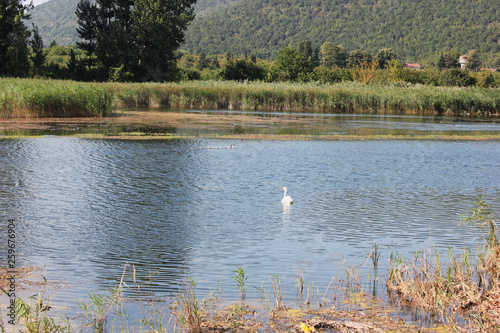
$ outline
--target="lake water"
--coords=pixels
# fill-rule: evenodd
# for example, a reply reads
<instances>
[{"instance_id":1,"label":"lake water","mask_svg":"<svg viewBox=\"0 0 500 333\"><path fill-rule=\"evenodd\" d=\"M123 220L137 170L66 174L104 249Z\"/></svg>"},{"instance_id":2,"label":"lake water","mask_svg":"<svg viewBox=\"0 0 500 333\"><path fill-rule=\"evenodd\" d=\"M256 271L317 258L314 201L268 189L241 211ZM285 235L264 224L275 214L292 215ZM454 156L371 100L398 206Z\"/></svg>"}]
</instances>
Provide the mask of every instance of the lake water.
<instances>
[{"instance_id":1,"label":"lake water","mask_svg":"<svg viewBox=\"0 0 500 333\"><path fill-rule=\"evenodd\" d=\"M146 281L151 271L156 294L161 297L177 291L187 275L196 280L201 297L221 285L226 299L237 299L233 270L241 265L247 275L247 298L257 297L262 282L269 291L271 274L279 274L288 300L293 299L298 266L304 269L305 285L313 284L323 292L330 281L343 275L344 267L358 265L365 282L370 264L363 265L374 244L379 244L382 272L386 266L391 247L408 258L416 250L428 249L433 244L445 253L448 246L458 249L479 242L478 234L471 227L458 224L461 214L473 207L479 195L496 208L500 208L500 143L493 141L248 141L207 139L126 141L47 136L41 138L0 140L0 257L4 266L7 249L7 219L16 219L17 266L35 265L44 267L48 281L58 281L65 286L50 290L52 302L74 307L74 301L85 299L89 291L105 290L118 284L127 261L136 265L138 279ZM294 203L291 207L280 204L282 186L287 186ZM487 124L497 130L500 124Z\"/></svg>"}]
</instances>

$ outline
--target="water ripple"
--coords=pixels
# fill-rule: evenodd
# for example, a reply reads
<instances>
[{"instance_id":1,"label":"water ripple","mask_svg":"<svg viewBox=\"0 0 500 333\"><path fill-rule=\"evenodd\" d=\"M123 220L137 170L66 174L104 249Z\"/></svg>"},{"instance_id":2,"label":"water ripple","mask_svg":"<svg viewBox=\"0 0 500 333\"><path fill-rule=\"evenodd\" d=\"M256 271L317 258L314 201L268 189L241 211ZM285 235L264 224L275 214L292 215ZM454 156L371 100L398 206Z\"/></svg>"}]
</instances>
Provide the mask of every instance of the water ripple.
<instances>
[{"instance_id":1,"label":"water ripple","mask_svg":"<svg viewBox=\"0 0 500 333\"><path fill-rule=\"evenodd\" d=\"M249 285L258 286L272 274L282 273L291 289L298 261L305 266L307 274L321 285L326 285L343 266L363 263L375 242L380 245L386 260L390 248L406 253L437 244L444 250L447 245L462 247L478 240L472 229L458 224L460 214L471 207L479 194L497 206L500 201L500 146L495 142L424 142L406 141L322 142L298 142L240 141L235 149L193 149L202 146L227 146L235 142L220 140L140 141L94 140L59 137L45 137L40 139L0 140L0 219L15 218L19 221L20 264L46 265L50 278L72 281L77 294L86 295L88 288L109 288L119 280L125 261L129 260L136 265L138 277L147 279L151 269L161 273L155 281L160 292L175 291L187 272L198 280L200 287L207 290L216 286L219 280L230 286L236 265L243 265L250 276ZM296 203L287 207L280 204L282 186L287 186Z\"/></svg>"}]
</instances>

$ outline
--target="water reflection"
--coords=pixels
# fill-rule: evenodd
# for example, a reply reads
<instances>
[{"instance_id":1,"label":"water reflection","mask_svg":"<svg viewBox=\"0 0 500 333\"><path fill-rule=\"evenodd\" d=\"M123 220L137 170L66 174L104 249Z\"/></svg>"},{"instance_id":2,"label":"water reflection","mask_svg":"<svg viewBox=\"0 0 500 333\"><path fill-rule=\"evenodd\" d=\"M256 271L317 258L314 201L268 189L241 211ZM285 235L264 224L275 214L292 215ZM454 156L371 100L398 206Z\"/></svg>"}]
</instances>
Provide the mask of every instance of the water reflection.
<instances>
[{"instance_id":1,"label":"water reflection","mask_svg":"<svg viewBox=\"0 0 500 333\"><path fill-rule=\"evenodd\" d=\"M246 111L214 110L165 110L161 112L153 112L146 110L132 113L128 112L117 112L115 117L102 119L98 121L92 120L85 122L58 121L34 122L31 129L8 129L0 130L0 135L11 136L71 135L80 134L90 134L107 136L126 135L143 135L152 136L161 135L200 136L255 134L260 135L381 135L404 137L410 137L418 135L500 135L500 125L496 119L486 118L470 118L443 116L372 115L368 114L337 114ZM210 121L205 118L188 120L189 124L181 122L177 127L169 124L168 116L171 112L188 114L199 113L211 115ZM228 123L217 123L221 116L227 117Z\"/></svg>"}]
</instances>

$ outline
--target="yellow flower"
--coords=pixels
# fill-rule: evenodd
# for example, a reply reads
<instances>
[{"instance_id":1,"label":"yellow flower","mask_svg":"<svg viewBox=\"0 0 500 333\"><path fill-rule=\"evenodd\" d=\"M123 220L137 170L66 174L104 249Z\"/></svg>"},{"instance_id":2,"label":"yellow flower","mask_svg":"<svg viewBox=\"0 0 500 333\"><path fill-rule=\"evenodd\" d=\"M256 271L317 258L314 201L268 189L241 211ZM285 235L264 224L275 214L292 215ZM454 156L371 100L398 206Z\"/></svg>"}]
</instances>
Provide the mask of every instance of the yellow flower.
<instances>
[{"instance_id":1,"label":"yellow flower","mask_svg":"<svg viewBox=\"0 0 500 333\"><path fill-rule=\"evenodd\" d=\"M300 323L300 328L306 333L315 332L315 328L313 326L309 326L303 322Z\"/></svg>"}]
</instances>

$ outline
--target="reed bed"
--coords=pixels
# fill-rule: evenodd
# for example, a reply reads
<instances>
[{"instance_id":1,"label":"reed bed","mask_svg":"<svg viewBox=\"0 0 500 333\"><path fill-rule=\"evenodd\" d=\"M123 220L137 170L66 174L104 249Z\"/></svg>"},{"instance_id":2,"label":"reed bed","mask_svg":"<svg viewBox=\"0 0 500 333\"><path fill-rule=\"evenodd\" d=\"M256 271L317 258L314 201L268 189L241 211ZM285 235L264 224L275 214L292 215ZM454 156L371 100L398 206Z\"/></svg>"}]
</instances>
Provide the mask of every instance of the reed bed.
<instances>
[{"instance_id":1,"label":"reed bed","mask_svg":"<svg viewBox=\"0 0 500 333\"><path fill-rule=\"evenodd\" d=\"M106 90L92 84L78 83L70 81L40 80L34 79L0 79L0 118L31 118L54 117L97 117L110 115L112 111L111 94Z\"/></svg>"},{"instance_id":2,"label":"reed bed","mask_svg":"<svg viewBox=\"0 0 500 333\"><path fill-rule=\"evenodd\" d=\"M469 87L465 88L451 87L436 87L420 85L395 85L391 86L371 85L354 82L344 82L334 85L315 83L281 83L214 81L189 81L178 83L80 83L69 81L27 79L1 79L0 84L0 117L6 118L73 117L106 116L111 114L112 107L148 107L202 109L217 109L338 113L422 114L435 115L500 115L500 89Z\"/></svg>"},{"instance_id":3,"label":"reed bed","mask_svg":"<svg viewBox=\"0 0 500 333\"><path fill-rule=\"evenodd\" d=\"M153 107L244 110L343 113L369 113L455 115L500 115L500 89L469 87L465 88L451 87L436 87L420 85L396 85L390 86L368 85L355 82L345 82L333 85L314 83L281 83L210 81L186 81L188 82L161 84L149 83L142 84L108 83L98 85L112 93L115 105L121 107Z\"/></svg>"},{"instance_id":4,"label":"reed bed","mask_svg":"<svg viewBox=\"0 0 500 333\"><path fill-rule=\"evenodd\" d=\"M484 237L485 243L475 251L468 249L463 250L460 254L455 254L450 250L446 262L440 258L436 251L432 250L427 253L416 253L412 261L408 261L391 253L389 276L387 280L387 285L390 295L409 308L422 310L435 315L440 315L447 324L458 331L466 328L480 332L500 332L500 313L498 309L500 302L500 244L497 238L497 231L498 215L480 198L476 208L472 209L470 216L463 216L463 222L472 224L486 232Z\"/></svg>"}]
</instances>

